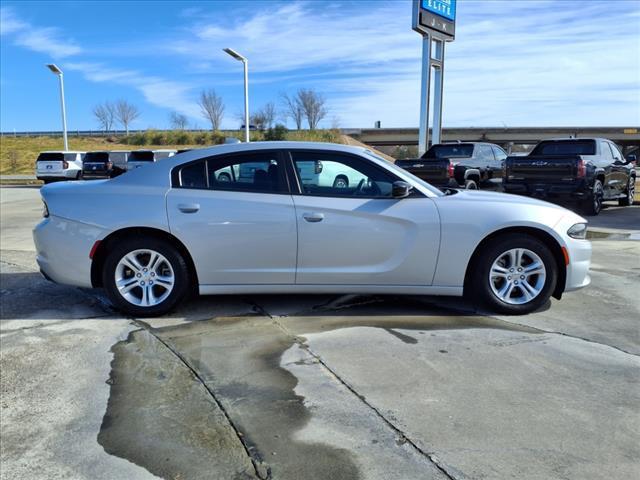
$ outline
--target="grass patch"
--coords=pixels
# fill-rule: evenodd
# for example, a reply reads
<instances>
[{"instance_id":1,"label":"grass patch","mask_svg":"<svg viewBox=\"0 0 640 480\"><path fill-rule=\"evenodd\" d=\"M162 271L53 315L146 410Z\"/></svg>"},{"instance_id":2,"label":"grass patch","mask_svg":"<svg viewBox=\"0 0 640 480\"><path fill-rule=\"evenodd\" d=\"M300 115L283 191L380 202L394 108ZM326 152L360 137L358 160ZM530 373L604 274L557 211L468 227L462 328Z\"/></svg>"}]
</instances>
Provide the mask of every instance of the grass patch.
<instances>
[{"instance_id":1,"label":"grass patch","mask_svg":"<svg viewBox=\"0 0 640 480\"><path fill-rule=\"evenodd\" d=\"M226 137L244 138L244 131L206 132L166 131L149 130L145 132L133 134L126 137L69 137L69 150L88 151L115 150L155 149L170 148L174 149L199 148L223 143ZM41 151L62 149L62 137L0 137L0 174L4 175L19 174L34 174L36 158ZM320 130L314 131L303 130L284 132L284 139L292 141L317 141L322 142L345 143L337 130ZM265 139L265 132L251 131L251 141L261 141Z\"/></svg>"}]
</instances>

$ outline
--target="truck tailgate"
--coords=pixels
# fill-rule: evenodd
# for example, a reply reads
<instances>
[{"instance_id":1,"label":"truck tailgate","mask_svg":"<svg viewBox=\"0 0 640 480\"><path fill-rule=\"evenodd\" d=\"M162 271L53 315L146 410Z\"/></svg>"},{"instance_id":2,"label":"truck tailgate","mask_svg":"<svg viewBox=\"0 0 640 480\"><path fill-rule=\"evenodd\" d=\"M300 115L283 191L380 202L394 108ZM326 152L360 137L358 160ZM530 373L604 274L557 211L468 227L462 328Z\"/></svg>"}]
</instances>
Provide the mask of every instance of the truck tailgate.
<instances>
[{"instance_id":1,"label":"truck tailgate","mask_svg":"<svg viewBox=\"0 0 640 480\"><path fill-rule=\"evenodd\" d=\"M576 180L578 171L578 163L582 158L575 156L541 156L509 157L505 160L506 174L506 182L515 181L553 182L571 182Z\"/></svg>"},{"instance_id":2,"label":"truck tailgate","mask_svg":"<svg viewBox=\"0 0 640 480\"><path fill-rule=\"evenodd\" d=\"M416 159L414 160L400 160L396 161L396 165L408 171L414 175L426 181L438 184L446 184L449 179L448 169L449 165L449 159Z\"/></svg>"}]
</instances>

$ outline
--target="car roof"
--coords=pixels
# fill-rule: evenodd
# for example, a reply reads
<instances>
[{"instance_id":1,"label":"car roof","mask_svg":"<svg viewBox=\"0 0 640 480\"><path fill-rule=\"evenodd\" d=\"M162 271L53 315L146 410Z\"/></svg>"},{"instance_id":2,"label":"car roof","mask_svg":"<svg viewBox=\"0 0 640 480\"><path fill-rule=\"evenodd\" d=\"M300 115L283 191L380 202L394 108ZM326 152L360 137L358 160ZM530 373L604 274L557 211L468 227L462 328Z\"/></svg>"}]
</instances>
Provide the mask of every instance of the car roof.
<instances>
[{"instance_id":1,"label":"car roof","mask_svg":"<svg viewBox=\"0 0 640 480\"><path fill-rule=\"evenodd\" d=\"M596 141L598 140L603 141L608 141L610 140L604 138L598 137L555 137L553 138L549 138L541 140L542 141Z\"/></svg>"},{"instance_id":2,"label":"car roof","mask_svg":"<svg viewBox=\"0 0 640 480\"><path fill-rule=\"evenodd\" d=\"M88 152L82 151L73 151L69 150L63 151L55 150L53 151L43 151L39 153L53 153L72 154L79 154L77 153L83 154Z\"/></svg>"}]
</instances>

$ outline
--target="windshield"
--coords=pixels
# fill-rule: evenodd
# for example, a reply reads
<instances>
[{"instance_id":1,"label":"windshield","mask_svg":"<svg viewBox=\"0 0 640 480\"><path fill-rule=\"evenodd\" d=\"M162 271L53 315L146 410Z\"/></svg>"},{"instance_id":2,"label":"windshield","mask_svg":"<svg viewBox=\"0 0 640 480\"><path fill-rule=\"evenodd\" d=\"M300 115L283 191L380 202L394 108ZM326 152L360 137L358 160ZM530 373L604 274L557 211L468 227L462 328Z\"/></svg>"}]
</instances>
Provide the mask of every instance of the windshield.
<instances>
[{"instance_id":1,"label":"windshield","mask_svg":"<svg viewBox=\"0 0 640 480\"><path fill-rule=\"evenodd\" d=\"M154 162L154 152L150 151L135 151L130 153L128 157L128 161L133 162Z\"/></svg>"},{"instance_id":2,"label":"windshield","mask_svg":"<svg viewBox=\"0 0 640 480\"><path fill-rule=\"evenodd\" d=\"M432 146L421 158L437 158L468 157L472 157L474 145L472 144L441 144Z\"/></svg>"},{"instance_id":3,"label":"windshield","mask_svg":"<svg viewBox=\"0 0 640 480\"><path fill-rule=\"evenodd\" d=\"M398 173L402 175L408 175L412 177L413 182L418 184L422 186L432 193L436 196L444 196L443 192L435 187L412 174L408 171L381 157L369 150L365 150L366 155L373 158L377 160L383 161L385 166Z\"/></svg>"},{"instance_id":4,"label":"windshield","mask_svg":"<svg viewBox=\"0 0 640 480\"><path fill-rule=\"evenodd\" d=\"M109 154L106 152L90 152L85 155L84 161L87 162L107 162L109 159Z\"/></svg>"},{"instance_id":5,"label":"windshield","mask_svg":"<svg viewBox=\"0 0 640 480\"><path fill-rule=\"evenodd\" d=\"M596 146L594 140L563 140L561 141L546 141L538 144L531 153L531 156L572 155L595 155Z\"/></svg>"}]
</instances>

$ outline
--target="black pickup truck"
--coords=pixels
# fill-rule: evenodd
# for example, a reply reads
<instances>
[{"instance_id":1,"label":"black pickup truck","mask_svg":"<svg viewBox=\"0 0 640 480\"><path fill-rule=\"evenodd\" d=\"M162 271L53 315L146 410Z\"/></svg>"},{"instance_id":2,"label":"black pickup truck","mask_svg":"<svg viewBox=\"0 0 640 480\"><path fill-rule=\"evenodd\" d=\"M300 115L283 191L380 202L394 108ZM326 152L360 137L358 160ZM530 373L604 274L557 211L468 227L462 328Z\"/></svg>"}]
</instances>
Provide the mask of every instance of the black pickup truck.
<instances>
[{"instance_id":1,"label":"black pickup truck","mask_svg":"<svg viewBox=\"0 0 640 480\"><path fill-rule=\"evenodd\" d=\"M528 156L511 156L506 159L503 186L505 192L543 198L561 203L576 201L584 212L590 215L596 215L601 211L603 201L617 199L621 206L632 205L634 198L636 172L631 162L625 159L615 144L607 139L595 138L565 138L541 141Z\"/></svg>"},{"instance_id":2,"label":"black pickup truck","mask_svg":"<svg viewBox=\"0 0 640 480\"><path fill-rule=\"evenodd\" d=\"M420 159L396 160L396 165L405 169L420 178L439 188L496 189L501 188L503 167L502 162L508 156L499 146L487 143L468 142L470 143L450 143L433 145Z\"/></svg>"}]
</instances>

